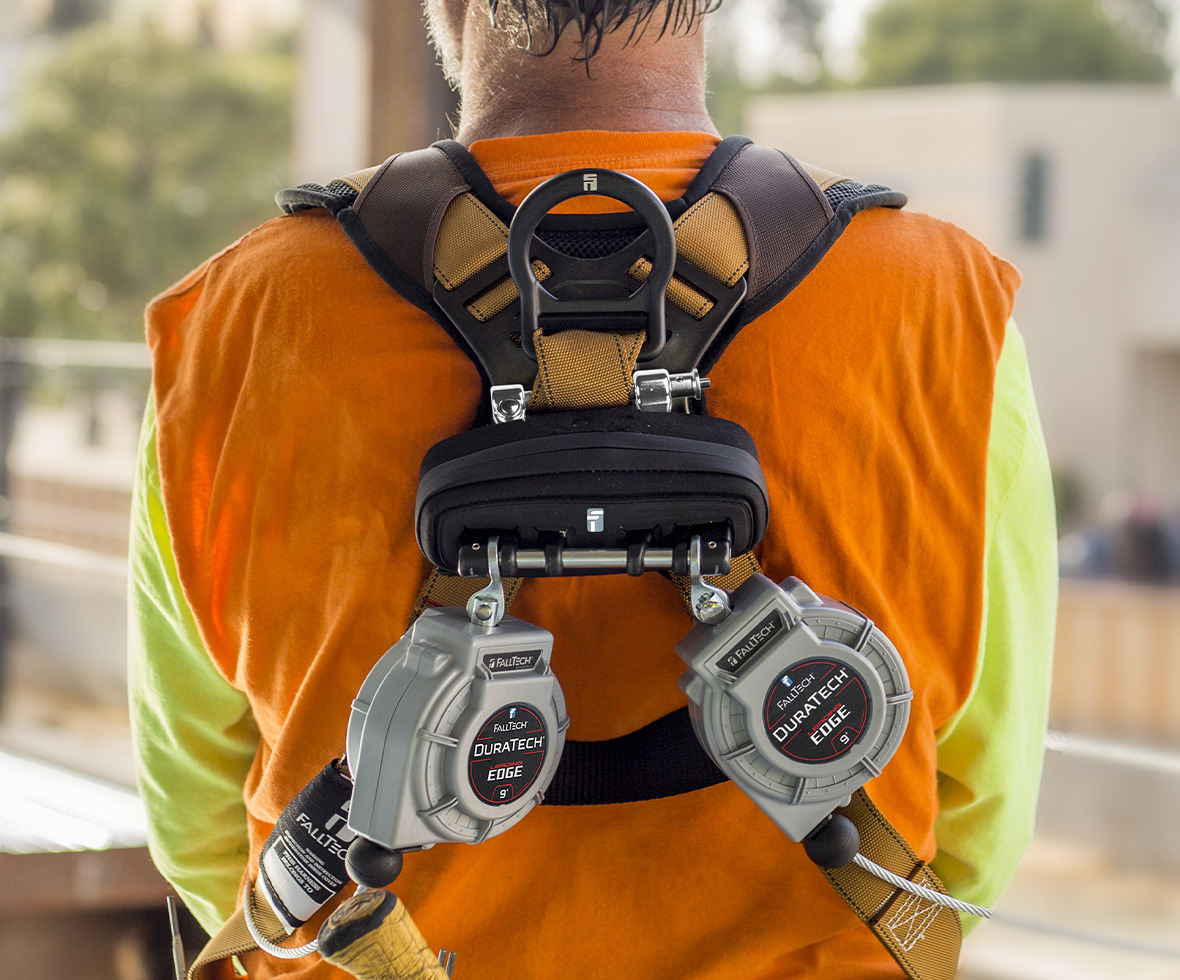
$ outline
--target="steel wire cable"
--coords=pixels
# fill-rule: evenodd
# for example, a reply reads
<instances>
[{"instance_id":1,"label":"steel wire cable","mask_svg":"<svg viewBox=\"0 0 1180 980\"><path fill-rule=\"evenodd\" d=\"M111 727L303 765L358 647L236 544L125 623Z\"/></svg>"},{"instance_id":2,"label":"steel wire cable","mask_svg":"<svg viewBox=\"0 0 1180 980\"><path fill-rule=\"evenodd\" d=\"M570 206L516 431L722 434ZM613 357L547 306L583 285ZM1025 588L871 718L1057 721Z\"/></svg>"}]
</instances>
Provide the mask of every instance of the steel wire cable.
<instances>
[{"instance_id":1,"label":"steel wire cable","mask_svg":"<svg viewBox=\"0 0 1180 980\"><path fill-rule=\"evenodd\" d=\"M917 884L891 872L858 853L853 859L854 863L862 869L901 890L939 905L989 920L992 916L992 910L960 901L940 892Z\"/></svg>"}]
</instances>

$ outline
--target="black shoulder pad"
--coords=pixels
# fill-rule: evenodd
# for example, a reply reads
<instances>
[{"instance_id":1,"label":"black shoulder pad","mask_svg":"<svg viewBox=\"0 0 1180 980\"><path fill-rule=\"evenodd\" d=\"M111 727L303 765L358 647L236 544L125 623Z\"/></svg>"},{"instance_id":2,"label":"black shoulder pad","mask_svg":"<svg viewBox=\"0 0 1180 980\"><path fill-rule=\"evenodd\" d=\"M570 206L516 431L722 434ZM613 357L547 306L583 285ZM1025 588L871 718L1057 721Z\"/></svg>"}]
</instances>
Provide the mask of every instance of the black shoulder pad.
<instances>
[{"instance_id":1,"label":"black shoulder pad","mask_svg":"<svg viewBox=\"0 0 1180 980\"><path fill-rule=\"evenodd\" d=\"M863 185L842 176L802 163L783 152L744 141L712 180L711 189L729 197L738 209L747 236L750 253L749 290L744 303L707 350L701 361L702 373L713 366L739 330L782 301L816 267L857 213L872 207L902 208L907 202L905 195L880 185Z\"/></svg>"},{"instance_id":2,"label":"black shoulder pad","mask_svg":"<svg viewBox=\"0 0 1180 980\"><path fill-rule=\"evenodd\" d=\"M717 146L681 198L667 205L674 219L712 192L725 196L735 208L747 240L748 262L746 299L711 342L700 361L701 371L708 371L741 328L780 302L816 267L856 214L871 207L901 208L906 196L877 184L864 185L837 174L801 163L782 151L757 145L745 137L728 137ZM470 192L495 218L508 226L516 210L498 193L466 148L447 139L424 149L396 155L379 166L322 185L308 183L280 192L275 199L287 214L323 207L333 214L372 268L398 293L434 318L478 364L477 356L434 299L434 244L444 212L458 195ZM559 216L595 228L596 218Z\"/></svg>"}]
</instances>

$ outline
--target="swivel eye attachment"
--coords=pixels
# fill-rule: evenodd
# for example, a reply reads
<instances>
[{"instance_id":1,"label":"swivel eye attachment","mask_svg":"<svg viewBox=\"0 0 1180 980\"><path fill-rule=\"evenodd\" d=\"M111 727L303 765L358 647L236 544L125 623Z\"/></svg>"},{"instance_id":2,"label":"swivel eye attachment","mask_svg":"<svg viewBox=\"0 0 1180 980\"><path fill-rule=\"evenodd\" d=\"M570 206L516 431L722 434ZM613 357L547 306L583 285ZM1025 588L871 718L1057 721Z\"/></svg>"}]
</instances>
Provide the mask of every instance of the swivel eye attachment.
<instances>
[{"instance_id":1,"label":"swivel eye attachment","mask_svg":"<svg viewBox=\"0 0 1180 980\"><path fill-rule=\"evenodd\" d=\"M693 616L705 625L716 625L725 620L731 612L731 606L728 594L723 590L704 581L701 570L702 556L702 538L695 534L690 541L688 557L690 584L690 604ZM710 540L710 546L716 546L717 542Z\"/></svg>"},{"instance_id":2,"label":"swivel eye attachment","mask_svg":"<svg viewBox=\"0 0 1180 980\"><path fill-rule=\"evenodd\" d=\"M506 602L500 570L499 539L493 535L487 542L487 556L489 584L471 597L466 607L469 618L473 625L490 629L498 625L503 619L506 609ZM473 549L479 547L478 543L472 545Z\"/></svg>"}]
</instances>

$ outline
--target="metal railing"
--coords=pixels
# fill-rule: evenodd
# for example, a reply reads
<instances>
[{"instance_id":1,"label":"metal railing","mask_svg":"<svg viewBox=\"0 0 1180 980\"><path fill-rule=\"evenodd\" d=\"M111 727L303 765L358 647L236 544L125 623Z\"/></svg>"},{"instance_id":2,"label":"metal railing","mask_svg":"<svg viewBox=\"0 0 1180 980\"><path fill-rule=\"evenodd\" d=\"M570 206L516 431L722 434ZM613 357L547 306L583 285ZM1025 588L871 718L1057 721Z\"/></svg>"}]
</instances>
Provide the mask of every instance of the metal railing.
<instances>
[{"instance_id":1,"label":"metal railing","mask_svg":"<svg viewBox=\"0 0 1180 980\"><path fill-rule=\"evenodd\" d=\"M26 365L33 368L50 369L151 370L150 352L146 344L133 342L74 340L70 339L0 338L0 362Z\"/></svg>"},{"instance_id":2,"label":"metal railing","mask_svg":"<svg viewBox=\"0 0 1180 980\"><path fill-rule=\"evenodd\" d=\"M2 678L13 620L12 595L7 561L12 559L35 562L110 578L127 576L127 561L121 557L26 535L12 534L10 529L12 480L8 457L16 431L16 420L22 396L41 378L64 375L70 384L92 391L97 388L126 386L130 377L138 385L151 368L150 352L146 344L128 342L30 338L0 338L0 674ZM74 514L75 524L85 516Z\"/></svg>"},{"instance_id":3,"label":"metal railing","mask_svg":"<svg viewBox=\"0 0 1180 980\"><path fill-rule=\"evenodd\" d=\"M101 575L106 577L125 578L128 572L127 560L118 557L73 546L8 533L0 531L0 557L31 561L56 567Z\"/></svg>"}]
</instances>

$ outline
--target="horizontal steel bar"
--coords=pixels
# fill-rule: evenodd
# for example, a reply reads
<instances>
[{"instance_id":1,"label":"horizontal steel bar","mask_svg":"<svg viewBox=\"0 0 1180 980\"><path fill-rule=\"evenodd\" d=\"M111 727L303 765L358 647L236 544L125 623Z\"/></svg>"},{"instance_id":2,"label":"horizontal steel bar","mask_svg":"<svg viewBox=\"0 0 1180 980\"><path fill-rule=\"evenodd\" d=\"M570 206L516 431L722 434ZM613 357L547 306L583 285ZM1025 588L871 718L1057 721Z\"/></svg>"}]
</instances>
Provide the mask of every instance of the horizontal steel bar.
<instances>
[{"instance_id":1,"label":"horizontal steel bar","mask_svg":"<svg viewBox=\"0 0 1180 980\"><path fill-rule=\"evenodd\" d=\"M600 569L607 568L625 570L627 566L627 551L623 549L571 549L562 553L562 566L569 569ZM515 551L516 566L522 570L542 570L546 567L545 552L539 549L523 549ZM672 549L659 549L649 548L644 551L643 562L646 569L672 569L674 553Z\"/></svg>"}]
</instances>

